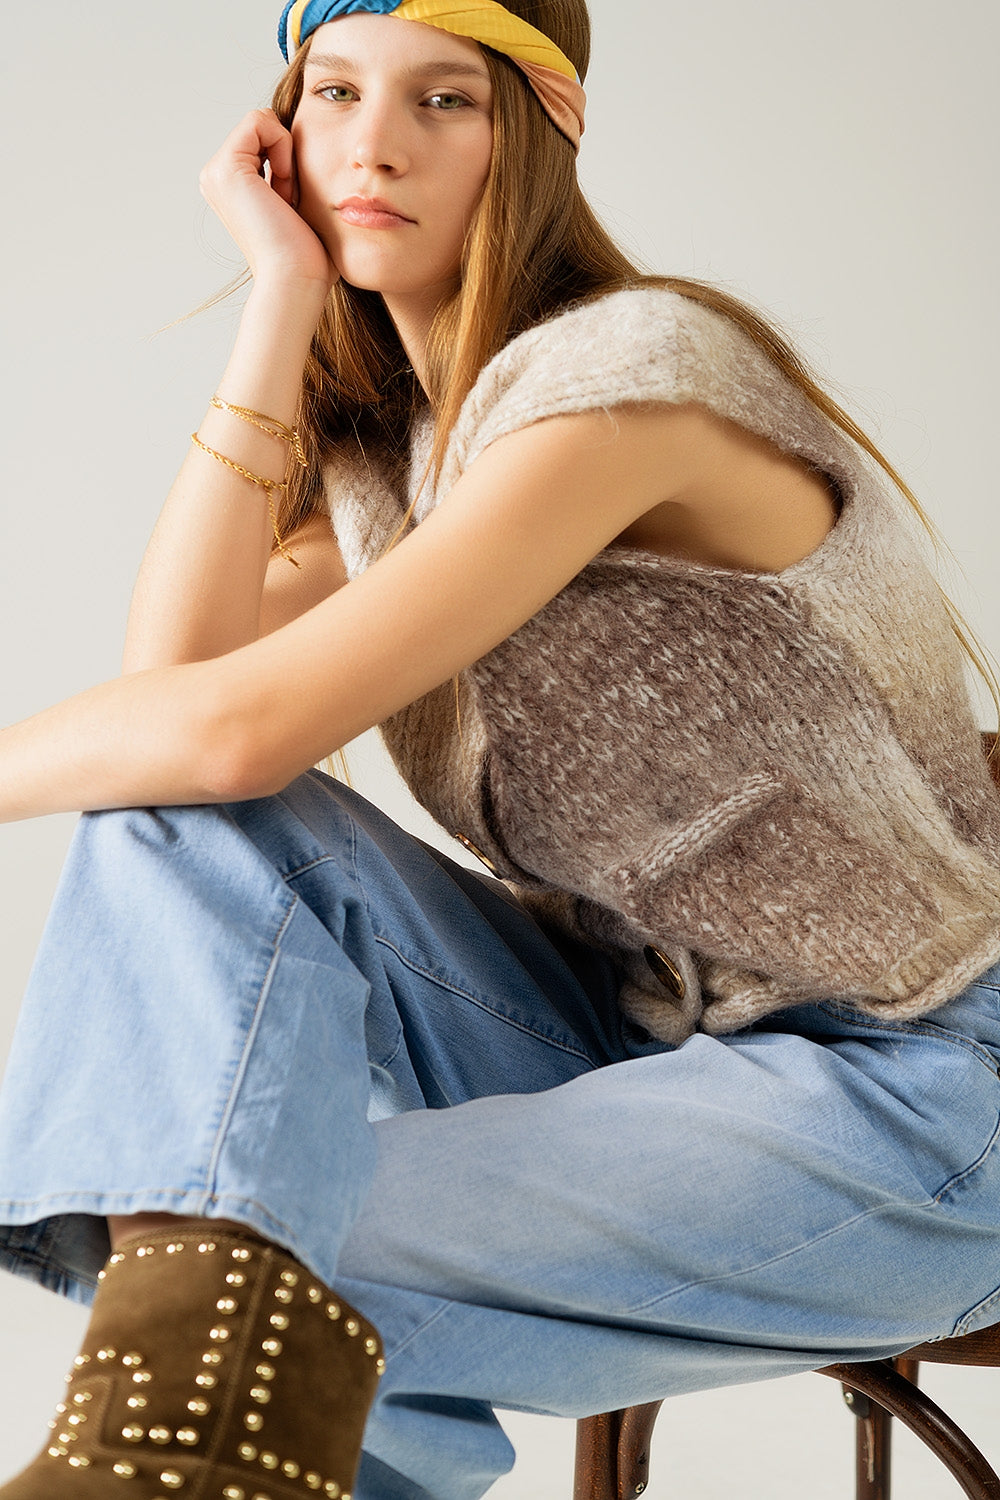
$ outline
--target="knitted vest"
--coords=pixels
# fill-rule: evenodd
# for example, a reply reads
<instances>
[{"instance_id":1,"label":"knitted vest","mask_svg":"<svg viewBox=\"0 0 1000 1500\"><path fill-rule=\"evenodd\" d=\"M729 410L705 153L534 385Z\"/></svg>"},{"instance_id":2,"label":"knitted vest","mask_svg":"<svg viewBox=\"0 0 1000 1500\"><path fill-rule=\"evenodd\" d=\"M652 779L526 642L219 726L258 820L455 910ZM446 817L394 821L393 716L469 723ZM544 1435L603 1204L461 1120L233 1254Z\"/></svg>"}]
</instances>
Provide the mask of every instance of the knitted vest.
<instances>
[{"instance_id":1,"label":"knitted vest","mask_svg":"<svg viewBox=\"0 0 1000 1500\"><path fill-rule=\"evenodd\" d=\"M420 495L417 525L490 442L548 416L637 402L700 403L829 475L842 503L834 530L808 558L775 574L733 570L614 544L600 553L541 611L458 679L445 684L381 726L388 749L413 794L447 830L470 838L544 926L583 938L613 956L623 968L622 1009L653 1034L677 1044L695 1029L725 1034L792 1003L838 999L880 1017L909 1018L945 1003L1000 956L1000 811L969 701L963 659L923 552L885 481L731 321L667 290L638 288L577 305L513 339L482 371L453 431L441 480ZM426 412L414 427L409 493L396 493L372 464L339 459L326 473L331 519L351 577L375 560L396 530L425 467L433 431Z\"/></svg>"}]
</instances>

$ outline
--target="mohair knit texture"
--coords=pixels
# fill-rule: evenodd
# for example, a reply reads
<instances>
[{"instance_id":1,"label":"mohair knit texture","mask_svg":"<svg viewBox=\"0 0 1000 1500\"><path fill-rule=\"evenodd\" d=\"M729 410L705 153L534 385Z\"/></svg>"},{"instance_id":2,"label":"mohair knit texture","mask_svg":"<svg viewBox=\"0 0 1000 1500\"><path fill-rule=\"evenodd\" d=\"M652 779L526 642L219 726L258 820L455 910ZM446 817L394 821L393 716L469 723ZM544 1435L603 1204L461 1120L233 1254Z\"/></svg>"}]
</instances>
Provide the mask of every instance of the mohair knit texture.
<instances>
[{"instance_id":1,"label":"mohair knit texture","mask_svg":"<svg viewBox=\"0 0 1000 1500\"><path fill-rule=\"evenodd\" d=\"M842 504L836 527L808 558L777 573L733 570L614 544L598 554L543 610L459 677L460 735L454 684L443 685L381 726L388 749L413 794L447 830L471 838L544 927L584 937L623 966L622 1009L652 1034L678 1044L694 1030L727 1034L794 1003L836 1000L884 1018L909 1018L944 1004L1000 956L1000 803L989 775L969 696L964 659L909 515L875 467L729 319L669 290L633 287L568 309L515 338L483 369L459 416L437 487L426 484L415 512L418 525L490 442L547 417L638 402L699 403L829 475ZM427 411L414 424L408 494L393 488L375 462L339 458L326 472L331 520L352 578L377 558L392 538L425 470L433 429ZM660 982L643 956L648 944L668 953L687 986L680 999Z\"/></svg>"}]
</instances>

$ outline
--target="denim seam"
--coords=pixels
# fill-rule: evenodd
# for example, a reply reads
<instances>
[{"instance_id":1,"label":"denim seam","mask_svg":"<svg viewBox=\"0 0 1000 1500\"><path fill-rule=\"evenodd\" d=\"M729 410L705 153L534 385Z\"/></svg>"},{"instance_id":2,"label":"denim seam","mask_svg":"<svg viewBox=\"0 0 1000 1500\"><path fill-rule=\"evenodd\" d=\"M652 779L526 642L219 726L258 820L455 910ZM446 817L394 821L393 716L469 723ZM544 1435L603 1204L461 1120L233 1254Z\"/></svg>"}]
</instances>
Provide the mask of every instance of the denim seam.
<instances>
[{"instance_id":1,"label":"denim seam","mask_svg":"<svg viewBox=\"0 0 1000 1500\"><path fill-rule=\"evenodd\" d=\"M773 1256L728 1272L690 1280L659 1295L624 1309L629 1315L642 1312L666 1303L678 1296L695 1288L734 1280L778 1264L875 1215L897 1209L898 1203L879 1205L854 1215L791 1247ZM931 1197L916 1207L931 1208L935 1200Z\"/></svg>"},{"instance_id":2,"label":"denim seam","mask_svg":"<svg viewBox=\"0 0 1000 1500\"><path fill-rule=\"evenodd\" d=\"M385 1357L387 1366L396 1357L409 1347L411 1343L456 1305L455 1299L450 1299L432 1313L416 1327L398 1344L393 1347L391 1354L387 1351Z\"/></svg>"},{"instance_id":3,"label":"denim seam","mask_svg":"<svg viewBox=\"0 0 1000 1500\"><path fill-rule=\"evenodd\" d=\"M209 1195L208 1202L216 1198L217 1176L228 1127L233 1118L240 1090L245 1079L254 1045L262 1023L264 1007L274 979L281 950L281 941L299 904L298 896L290 891L291 900L273 941L271 959L256 998L251 1024L247 1030L241 1055L229 1089L229 1094L217 1128L215 1142L208 1161L205 1177L205 1190Z\"/></svg>"},{"instance_id":4,"label":"denim seam","mask_svg":"<svg viewBox=\"0 0 1000 1500\"><path fill-rule=\"evenodd\" d=\"M736 1270L708 1277L691 1280L656 1297L626 1309L629 1314L648 1310L696 1287L733 1280L777 1264L874 1215L898 1210L898 1202L881 1204L838 1223L774 1256ZM971 1165L947 1181L937 1192L913 1207L928 1209L939 1205L942 1196L981 1167L1000 1136L1000 1117L986 1146Z\"/></svg>"},{"instance_id":5,"label":"denim seam","mask_svg":"<svg viewBox=\"0 0 1000 1500\"><path fill-rule=\"evenodd\" d=\"M357 848L358 828L355 820L352 816L348 821L349 839L349 847L352 877L356 887L360 888L367 909L368 905L367 892L359 878L357 856Z\"/></svg>"},{"instance_id":6,"label":"denim seam","mask_svg":"<svg viewBox=\"0 0 1000 1500\"><path fill-rule=\"evenodd\" d=\"M371 926L375 942L393 952L406 967L431 983L465 1000L501 1022L548 1046L593 1065L593 1060L586 1052L559 1039L502 1014L481 999L410 958L391 940L379 934L376 925L376 914L372 909L364 883L358 878L356 853L357 841L356 826L352 818L349 823L351 869L355 884L361 895ZM333 862L333 856L324 856L288 873L283 879L290 881L305 872L325 863ZM398 1053L403 1043L403 1033L401 1029L395 1053L381 1066L387 1066Z\"/></svg>"},{"instance_id":7,"label":"denim seam","mask_svg":"<svg viewBox=\"0 0 1000 1500\"><path fill-rule=\"evenodd\" d=\"M972 1319L981 1313L1000 1303L1000 1286L964 1313L956 1323L951 1336L961 1336L968 1331L968 1326Z\"/></svg>"},{"instance_id":8,"label":"denim seam","mask_svg":"<svg viewBox=\"0 0 1000 1500\"><path fill-rule=\"evenodd\" d=\"M80 1294L94 1292L98 1284L96 1280L80 1275L70 1275L57 1263L27 1251L12 1252L4 1246L0 1246L0 1270L8 1274L30 1279L43 1288L79 1304L86 1304L89 1298Z\"/></svg>"},{"instance_id":9,"label":"denim seam","mask_svg":"<svg viewBox=\"0 0 1000 1500\"><path fill-rule=\"evenodd\" d=\"M114 1213L118 1200L124 1206L137 1198L145 1197L180 1201L200 1193L199 1189L176 1189L148 1186L119 1193L102 1191L54 1193L22 1200L0 1200L0 1215L7 1209L33 1208L48 1204L63 1205L57 1212L64 1214L88 1214L95 1217L107 1217L108 1213ZM202 1193L198 1201L206 1205L220 1206L230 1203L243 1204L256 1210L269 1221L290 1234L291 1226L275 1216L267 1206L255 1199L231 1194L212 1194L206 1198ZM66 1206L69 1201L88 1199L94 1205L88 1209L78 1206ZM140 1211L152 1213L156 1209L150 1208Z\"/></svg>"},{"instance_id":10,"label":"denim seam","mask_svg":"<svg viewBox=\"0 0 1000 1500\"><path fill-rule=\"evenodd\" d=\"M19 1247L15 1250L5 1244L0 1251L0 1258L11 1265L27 1265L44 1272L57 1271L61 1274L65 1275L51 1256L45 1254L39 1250L27 1247ZM90 1285L97 1285L95 1277L92 1283L87 1277L85 1284ZM78 1278L83 1282L84 1278Z\"/></svg>"},{"instance_id":11,"label":"denim seam","mask_svg":"<svg viewBox=\"0 0 1000 1500\"><path fill-rule=\"evenodd\" d=\"M397 1019L397 1029L395 1046L387 1056L371 1059L373 1066L387 1071L398 1057L404 1046L405 1034L403 1025Z\"/></svg>"},{"instance_id":12,"label":"denim seam","mask_svg":"<svg viewBox=\"0 0 1000 1500\"><path fill-rule=\"evenodd\" d=\"M376 943L394 953L405 966L428 981L475 1006L499 1021L545 1044L592 1065L594 1061L586 1052L496 1010L480 998L451 981L445 979L409 958L390 940L375 934Z\"/></svg>"},{"instance_id":13,"label":"denim seam","mask_svg":"<svg viewBox=\"0 0 1000 1500\"><path fill-rule=\"evenodd\" d=\"M934 1196L933 1202L938 1205L942 1198L954 1188L963 1182L973 1173L980 1168L995 1146L1000 1135L1000 1115L998 1115L996 1124L989 1140L976 1160L968 1167L944 1183Z\"/></svg>"},{"instance_id":14,"label":"denim seam","mask_svg":"<svg viewBox=\"0 0 1000 1500\"><path fill-rule=\"evenodd\" d=\"M4 1244L0 1249L0 1264L11 1274L17 1274L16 1266L30 1267L37 1271L42 1284L56 1290L76 1287L95 1291L99 1283L97 1277L78 1270L70 1270L54 1251ZM135 1213L130 1203L137 1197L183 1201L191 1193L173 1189L152 1188L131 1190L128 1194L101 1193L88 1195L95 1201L87 1211L78 1205L60 1207L63 1214L89 1213L95 1217L106 1217L114 1211L116 1198L120 1198L122 1208ZM201 1209L209 1204L226 1209L253 1209L262 1224L282 1235L299 1259L306 1263L291 1227L255 1199L234 1195L213 1196L206 1199L203 1195L198 1199ZM0 1201L0 1213L8 1207L39 1205L81 1195L51 1194L41 1199ZM143 1212L157 1212L156 1208L148 1207ZM230 1212L225 1217L239 1216Z\"/></svg>"},{"instance_id":15,"label":"denim seam","mask_svg":"<svg viewBox=\"0 0 1000 1500\"><path fill-rule=\"evenodd\" d=\"M949 1043L968 1052L984 1065L992 1075L998 1076L998 1062L986 1048L971 1038L935 1023L919 1020L908 1022L881 1022L876 1019L857 1013L850 1016L850 1025L878 1035L903 1037L917 1035Z\"/></svg>"},{"instance_id":16,"label":"denim seam","mask_svg":"<svg viewBox=\"0 0 1000 1500\"><path fill-rule=\"evenodd\" d=\"M322 865L335 862L331 855L323 855L312 859L301 865L281 873L281 878L287 883L292 881L304 874Z\"/></svg>"},{"instance_id":17,"label":"denim seam","mask_svg":"<svg viewBox=\"0 0 1000 1500\"><path fill-rule=\"evenodd\" d=\"M376 928L375 914L372 910L364 883L358 878L356 853L357 847L357 828L352 818L349 825L351 868L355 884L360 892L369 918L375 942L392 952L414 973L443 989L467 1001L491 1016L544 1044L592 1065L594 1060L584 1051L561 1040L502 1014L482 1000L453 982L443 978L403 953L395 943L379 934ZM333 856L322 856L283 876L288 881L322 864L333 862ZM402 1042L402 1031L399 1044L393 1056L397 1055Z\"/></svg>"},{"instance_id":18,"label":"denim seam","mask_svg":"<svg viewBox=\"0 0 1000 1500\"><path fill-rule=\"evenodd\" d=\"M339 861L336 855L329 853L323 853L308 860L302 864L281 873L281 878L286 882L290 882L316 868L325 864L335 864ZM357 831L354 819L350 818L348 822L348 832L350 843L350 857L352 874L357 885L357 866L356 853ZM365 902L367 907L367 893L365 893Z\"/></svg>"}]
</instances>

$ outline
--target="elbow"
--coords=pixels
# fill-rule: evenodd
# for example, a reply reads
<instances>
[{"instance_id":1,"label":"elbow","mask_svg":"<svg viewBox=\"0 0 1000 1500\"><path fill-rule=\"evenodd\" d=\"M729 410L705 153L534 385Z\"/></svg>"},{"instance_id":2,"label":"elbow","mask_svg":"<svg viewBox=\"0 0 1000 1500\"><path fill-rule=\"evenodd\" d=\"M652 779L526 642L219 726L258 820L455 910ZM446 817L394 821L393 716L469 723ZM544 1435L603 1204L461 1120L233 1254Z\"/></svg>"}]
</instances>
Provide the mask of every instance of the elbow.
<instances>
[{"instance_id":1,"label":"elbow","mask_svg":"<svg viewBox=\"0 0 1000 1500\"><path fill-rule=\"evenodd\" d=\"M201 800L214 803L243 802L270 796L282 790L295 777L296 771L279 768L258 735L234 731L233 726L227 726L208 736L198 757Z\"/></svg>"},{"instance_id":2,"label":"elbow","mask_svg":"<svg viewBox=\"0 0 1000 1500\"><path fill-rule=\"evenodd\" d=\"M198 801L223 803L254 800L280 792L297 774L300 768L289 764L276 737L271 716L263 712L254 712L245 705L226 704L224 693L208 701L197 714L191 737L192 759L197 767Z\"/></svg>"},{"instance_id":3,"label":"elbow","mask_svg":"<svg viewBox=\"0 0 1000 1500\"><path fill-rule=\"evenodd\" d=\"M223 804L250 801L273 795L283 789L293 777L269 775L267 766L262 766L251 757L216 757L208 758L204 766L204 774L200 776L198 802Z\"/></svg>"}]
</instances>

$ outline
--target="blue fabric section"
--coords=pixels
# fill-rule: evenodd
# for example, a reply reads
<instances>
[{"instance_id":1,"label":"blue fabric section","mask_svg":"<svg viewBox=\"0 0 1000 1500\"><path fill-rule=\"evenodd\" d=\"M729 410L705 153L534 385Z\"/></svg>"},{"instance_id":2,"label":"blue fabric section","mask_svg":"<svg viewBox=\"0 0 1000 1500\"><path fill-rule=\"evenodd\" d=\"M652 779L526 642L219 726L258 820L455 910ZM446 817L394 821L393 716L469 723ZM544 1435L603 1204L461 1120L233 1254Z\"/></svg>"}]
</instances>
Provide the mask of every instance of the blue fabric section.
<instances>
[{"instance_id":1,"label":"blue fabric section","mask_svg":"<svg viewBox=\"0 0 1000 1500\"><path fill-rule=\"evenodd\" d=\"M287 20L293 4L295 0L290 0L285 6L281 14L278 25L278 43L283 56L287 63L289 60L289 52L286 38Z\"/></svg>"},{"instance_id":2,"label":"blue fabric section","mask_svg":"<svg viewBox=\"0 0 1000 1500\"><path fill-rule=\"evenodd\" d=\"M390 14L398 8L403 0L315 0L306 7L302 20L300 41L304 43L316 29L327 22L355 12L366 12L374 14ZM287 33L287 19L293 7L294 0L290 0L283 11L279 27L279 42L286 61L290 60Z\"/></svg>"}]
</instances>

